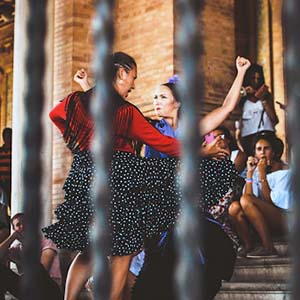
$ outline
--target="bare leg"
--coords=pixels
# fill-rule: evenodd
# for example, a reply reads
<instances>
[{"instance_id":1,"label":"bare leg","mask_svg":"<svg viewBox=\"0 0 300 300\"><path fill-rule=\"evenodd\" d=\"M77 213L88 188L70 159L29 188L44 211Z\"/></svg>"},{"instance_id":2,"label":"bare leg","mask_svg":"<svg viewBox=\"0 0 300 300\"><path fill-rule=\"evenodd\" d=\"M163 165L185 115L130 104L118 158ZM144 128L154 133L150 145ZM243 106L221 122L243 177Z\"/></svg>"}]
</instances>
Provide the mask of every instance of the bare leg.
<instances>
[{"instance_id":1,"label":"bare leg","mask_svg":"<svg viewBox=\"0 0 300 300\"><path fill-rule=\"evenodd\" d=\"M90 276L91 276L92 272L92 266L90 254L86 252L82 252L77 255L73 261L68 272L66 283L65 294L64 300L77 300L79 296L80 292Z\"/></svg>"},{"instance_id":2,"label":"bare leg","mask_svg":"<svg viewBox=\"0 0 300 300\"><path fill-rule=\"evenodd\" d=\"M248 220L252 223L260 237L264 249L269 250L273 249L273 244L271 236L271 232L275 234L282 234L285 230L285 222L283 214L280 210L273 205L267 202L261 200L254 196L250 195L243 195L241 198L241 205L243 209Z\"/></svg>"},{"instance_id":3,"label":"bare leg","mask_svg":"<svg viewBox=\"0 0 300 300\"><path fill-rule=\"evenodd\" d=\"M129 270L127 277L126 284L123 295L123 300L130 300L131 298L131 292L136 280L136 276L131 272Z\"/></svg>"},{"instance_id":4,"label":"bare leg","mask_svg":"<svg viewBox=\"0 0 300 300\"><path fill-rule=\"evenodd\" d=\"M247 223L246 217L242 208L239 201L233 201L229 208L229 214L234 227L242 241L244 245L246 251L248 251L252 250L253 246L250 234L248 222Z\"/></svg>"},{"instance_id":5,"label":"bare leg","mask_svg":"<svg viewBox=\"0 0 300 300\"><path fill-rule=\"evenodd\" d=\"M128 255L126 256L112 256L111 259L111 267L112 283L110 300L120 300L122 299L122 295L126 282L132 255Z\"/></svg>"}]
</instances>

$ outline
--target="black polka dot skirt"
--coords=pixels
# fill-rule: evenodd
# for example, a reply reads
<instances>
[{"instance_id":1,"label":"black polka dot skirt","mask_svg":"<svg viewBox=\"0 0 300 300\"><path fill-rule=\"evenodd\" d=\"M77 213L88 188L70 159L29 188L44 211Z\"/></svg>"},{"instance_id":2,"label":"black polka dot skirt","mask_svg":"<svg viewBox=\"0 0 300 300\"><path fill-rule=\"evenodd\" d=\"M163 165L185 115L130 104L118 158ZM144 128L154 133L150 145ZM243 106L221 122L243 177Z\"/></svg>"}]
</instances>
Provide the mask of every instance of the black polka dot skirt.
<instances>
[{"instance_id":1,"label":"black polka dot skirt","mask_svg":"<svg viewBox=\"0 0 300 300\"><path fill-rule=\"evenodd\" d=\"M41 230L45 235L45 237L51 239L56 244L58 248L68 249L72 251L83 251L90 243L90 225L94 212L94 208L92 198L92 187L95 176L95 166L89 151L75 153L69 173L63 187L65 194L65 200L62 204L58 206L55 212L58 220L59 221Z\"/></svg>"},{"instance_id":2,"label":"black polka dot skirt","mask_svg":"<svg viewBox=\"0 0 300 300\"><path fill-rule=\"evenodd\" d=\"M111 255L127 255L142 249L144 240L170 228L174 225L179 214L179 193L177 171L178 161L172 158L158 159L136 157L132 154L125 152L116 152L113 156L110 173L110 181L111 197L109 211L109 218L111 241ZM58 222L42 229L46 237L54 241L58 248L68 249L74 251L82 251L90 245L91 223L94 213L94 208L92 198L92 191L95 174L95 167L89 152L76 153L69 173L64 185L65 197L65 202L58 206L55 212Z\"/></svg>"},{"instance_id":3,"label":"black polka dot skirt","mask_svg":"<svg viewBox=\"0 0 300 300\"><path fill-rule=\"evenodd\" d=\"M238 173L234 167L232 161L228 159L218 160L204 158L199 161L199 178L200 176L199 186L201 193L199 196L199 200L198 205L202 211L206 211L212 206L218 203L219 199L226 195L229 189L233 189Z\"/></svg>"},{"instance_id":4,"label":"black polka dot skirt","mask_svg":"<svg viewBox=\"0 0 300 300\"><path fill-rule=\"evenodd\" d=\"M238 238L233 229L229 215L228 210L232 200L232 193L238 174L231 160L227 159L221 160L216 160L204 158L199 161L199 172L200 180L199 182L200 192L198 204L200 211L208 213L217 221L221 224L223 229L233 243L233 247L237 249L239 242Z\"/></svg>"},{"instance_id":5,"label":"black polka dot skirt","mask_svg":"<svg viewBox=\"0 0 300 300\"><path fill-rule=\"evenodd\" d=\"M112 255L127 255L139 250L143 247L144 240L173 227L179 214L179 200L180 198L178 184L177 170L179 162L173 158L158 159L154 158L141 158L125 152L116 152L113 158L111 172L111 197L110 220L112 239Z\"/></svg>"}]
</instances>

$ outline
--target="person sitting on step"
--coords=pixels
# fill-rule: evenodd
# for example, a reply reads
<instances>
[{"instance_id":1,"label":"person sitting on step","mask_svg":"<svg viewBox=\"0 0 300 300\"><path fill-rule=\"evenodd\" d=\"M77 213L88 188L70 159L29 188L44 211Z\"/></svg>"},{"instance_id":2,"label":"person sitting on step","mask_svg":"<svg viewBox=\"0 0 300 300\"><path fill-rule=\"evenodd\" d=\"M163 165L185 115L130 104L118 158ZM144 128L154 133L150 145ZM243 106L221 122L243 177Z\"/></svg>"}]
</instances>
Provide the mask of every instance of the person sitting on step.
<instances>
[{"instance_id":1,"label":"person sitting on step","mask_svg":"<svg viewBox=\"0 0 300 300\"><path fill-rule=\"evenodd\" d=\"M288 167L280 158L283 151L283 142L272 133L270 134L258 134L254 140L254 156L249 156L247 162L247 175L246 182L243 194L239 201L234 201L230 206L229 211L233 224L243 243L243 246L237 254L241 257L255 258L264 257L274 257L278 256L272 240L272 236L281 235L287 233L287 220L288 214L292 207L293 199L291 191L291 173ZM261 241L261 246L255 249L250 233L250 225L253 226Z\"/></svg>"}]
</instances>

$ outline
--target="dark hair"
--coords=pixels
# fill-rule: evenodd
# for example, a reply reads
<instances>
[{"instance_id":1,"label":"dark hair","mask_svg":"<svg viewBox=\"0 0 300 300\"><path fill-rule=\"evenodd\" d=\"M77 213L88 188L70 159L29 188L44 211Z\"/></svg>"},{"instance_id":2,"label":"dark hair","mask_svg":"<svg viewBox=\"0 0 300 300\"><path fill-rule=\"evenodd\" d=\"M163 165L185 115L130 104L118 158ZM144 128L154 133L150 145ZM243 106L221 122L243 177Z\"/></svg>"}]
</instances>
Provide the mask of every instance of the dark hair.
<instances>
[{"instance_id":1,"label":"dark hair","mask_svg":"<svg viewBox=\"0 0 300 300\"><path fill-rule=\"evenodd\" d=\"M2 134L3 140L6 141L8 137L9 138L11 139L12 135L12 129L8 127L7 127L3 129Z\"/></svg>"},{"instance_id":2,"label":"dark hair","mask_svg":"<svg viewBox=\"0 0 300 300\"><path fill-rule=\"evenodd\" d=\"M0 73L4 75L5 74L4 70L0 65Z\"/></svg>"},{"instance_id":3,"label":"dark hair","mask_svg":"<svg viewBox=\"0 0 300 300\"><path fill-rule=\"evenodd\" d=\"M181 103L181 101L178 90L177 89L176 83L169 82L165 83L164 83L160 85L168 87L171 90L172 94L176 101L177 102Z\"/></svg>"},{"instance_id":4,"label":"dark hair","mask_svg":"<svg viewBox=\"0 0 300 300\"><path fill-rule=\"evenodd\" d=\"M281 157L283 153L284 148L284 144L282 140L275 135L275 133L271 132L260 132L256 134L253 139L252 150L252 154L255 155L255 149L256 145L259 140L264 140L268 142L271 146L275 156L275 160L279 162L281 161Z\"/></svg>"},{"instance_id":5,"label":"dark hair","mask_svg":"<svg viewBox=\"0 0 300 300\"><path fill-rule=\"evenodd\" d=\"M229 140L229 147L230 151L233 151L236 147L235 139L234 138L231 134L228 128L223 125L221 125L219 126L212 131L218 130L222 131L227 139Z\"/></svg>"},{"instance_id":6,"label":"dark hair","mask_svg":"<svg viewBox=\"0 0 300 300\"><path fill-rule=\"evenodd\" d=\"M117 72L118 71L120 67L122 67L128 72L134 68L135 67L136 69L137 65L134 59L134 58L127 54L123 52L116 52L112 54L112 59L113 73L113 77L115 80Z\"/></svg>"},{"instance_id":7,"label":"dark hair","mask_svg":"<svg viewBox=\"0 0 300 300\"><path fill-rule=\"evenodd\" d=\"M263 85L265 83L265 79L262 66L254 63L255 64L251 64L251 65L246 72L243 82L243 87L252 86L252 78L255 73L257 73L260 75L260 79L259 86ZM244 96L239 103L239 107L241 107L242 108L247 98L248 97Z\"/></svg>"},{"instance_id":8,"label":"dark hair","mask_svg":"<svg viewBox=\"0 0 300 300\"><path fill-rule=\"evenodd\" d=\"M176 102L181 103L182 103L177 87L178 85L176 83L172 82L169 82L161 84L161 86L165 86L169 88ZM181 106L179 106L178 111L178 117L180 117L181 113Z\"/></svg>"},{"instance_id":9,"label":"dark hair","mask_svg":"<svg viewBox=\"0 0 300 300\"><path fill-rule=\"evenodd\" d=\"M245 87L247 86L251 86L252 82L252 78L254 73L258 73L260 76L260 81L259 86L260 86L265 83L265 79L262 66L257 64L252 64L246 72L243 82L243 86Z\"/></svg>"},{"instance_id":10,"label":"dark hair","mask_svg":"<svg viewBox=\"0 0 300 300\"><path fill-rule=\"evenodd\" d=\"M14 227L13 222L15 219L19 218L23 218L24 217L24 213L18 213L16 214L12 217L10 221L13 227Z\"/></svg>"}]
</instances>

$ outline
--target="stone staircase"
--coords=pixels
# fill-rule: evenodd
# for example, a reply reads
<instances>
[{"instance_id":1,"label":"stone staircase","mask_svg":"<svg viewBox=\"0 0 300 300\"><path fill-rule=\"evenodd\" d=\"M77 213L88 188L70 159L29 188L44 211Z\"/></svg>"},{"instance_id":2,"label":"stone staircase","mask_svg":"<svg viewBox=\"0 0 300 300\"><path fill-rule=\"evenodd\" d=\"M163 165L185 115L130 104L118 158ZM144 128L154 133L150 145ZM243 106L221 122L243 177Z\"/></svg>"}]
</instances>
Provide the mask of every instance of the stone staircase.
<instances>
[{"instance_id":1,"label":"stone staircase","mask_svg":"<svg viewBox=\"0 0 300 300\"><path fill-rule=\"evenodd\" d=\"M278 240L274 244L279 254L279 258L262 258L258 259L238 258L236 264L233 276L230 282L223 282L222 288L215 298L215 300L291 300L290 279L292 264L292 260L288 252L288 246L287 242Z\"/></svg>"},{"instance_id":2,"label":"stone staircase","mask_svg":"<svg viewBox=\"0 0 300 300\"><path fill-rule=\"evenodd\" d=\"M289 284L292 265L292 260L288 252L288 246L287 242L277 240L274 244L278 252L279 258L250 259L244 258L238 258L236 264L234 273L230 282L223 282L222 289L217 295L214 300L292 300L291 293ZM80 296L80 300L92 300L93 298L91 293L86 290L84 290ZM15 298L8 294L7 293L5 300L14 300Z\"/></svg>"}]
</instances>

